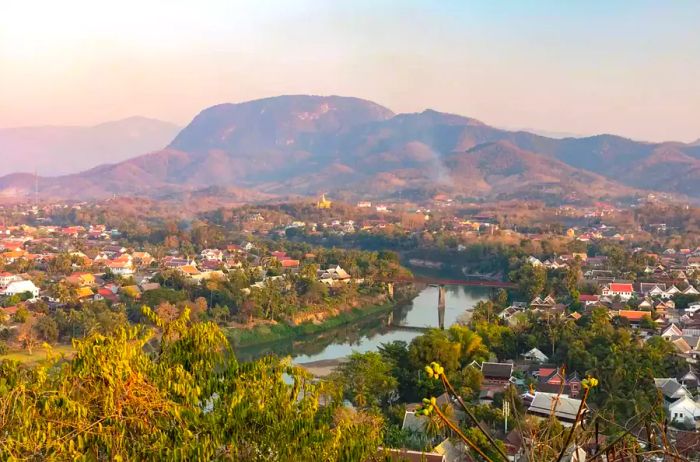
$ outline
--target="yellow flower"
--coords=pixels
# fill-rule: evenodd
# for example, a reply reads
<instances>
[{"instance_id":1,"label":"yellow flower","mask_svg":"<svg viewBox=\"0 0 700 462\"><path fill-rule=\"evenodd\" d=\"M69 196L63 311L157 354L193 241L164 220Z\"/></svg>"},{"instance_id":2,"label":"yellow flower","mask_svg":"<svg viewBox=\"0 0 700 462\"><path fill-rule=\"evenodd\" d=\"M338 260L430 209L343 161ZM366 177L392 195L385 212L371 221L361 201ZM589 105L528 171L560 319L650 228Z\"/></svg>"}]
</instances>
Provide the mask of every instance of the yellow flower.
<instances>
[{"instance_id":1,"label":"yellow flower","mask_svg":"<svg viewBox=\"0 0 700 462\"><path fill-rule=\"evenodd\" d=\"M592 377L589 375L586 379L582 380L582 387L585 389L593 388L597 386L599 382L596 378Z\"/></svg>"},{"instance_id":2,"label":"yellow flower","mask_svg":"<svg viewBox=\"0 0 700 462\"><path fill-rule=\"evenodd\" d=\"M443 373L444 375L444 369L440 364L436 362L432 362L429 366L426 366L426 371L427 371L429 367L432 372L432 376L430 373L429 376L431 378L439 378Z\"/></svg>"}]
</instances>

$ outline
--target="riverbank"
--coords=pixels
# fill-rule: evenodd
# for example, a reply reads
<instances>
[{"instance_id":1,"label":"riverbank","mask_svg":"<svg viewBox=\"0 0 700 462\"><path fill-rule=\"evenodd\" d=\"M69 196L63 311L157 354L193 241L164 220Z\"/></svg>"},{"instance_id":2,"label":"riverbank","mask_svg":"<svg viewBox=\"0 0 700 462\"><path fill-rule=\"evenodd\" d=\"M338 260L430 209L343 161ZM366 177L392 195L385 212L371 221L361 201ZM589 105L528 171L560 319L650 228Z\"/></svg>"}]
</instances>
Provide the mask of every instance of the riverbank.
<instances>
[{"instance_id":1,"label":"riverbank","mask_svg":"<svg viewBox=\"0 0 700 462\"><path fill-rule=\"evenodd\" d=\"M343 357L344 358L339 358L327 360L322 360L305 363L303 363L297 365L307 370L308 372L316 377L323 378L328 376L334 372L339 365L347 361L347 358Z\"/></svg>"},{"instance_id":2,"label":"riverbank","mask_svg":"<svg viewBox=\"0 0 700 462\"><path fill-rule=\"evenodd\" d=\"M284 323L260 325L250 329L232 328L226 328L226 334L233 347L244 348L275 342L287 339L304 337L317 334L359 321L367 317L381 313L387 313L394 309L398 302L388 302L383 304L362 308L354 308L327 319L320 323L307 322L296 325L289 325Z\"/></svg>"}]
</instances>

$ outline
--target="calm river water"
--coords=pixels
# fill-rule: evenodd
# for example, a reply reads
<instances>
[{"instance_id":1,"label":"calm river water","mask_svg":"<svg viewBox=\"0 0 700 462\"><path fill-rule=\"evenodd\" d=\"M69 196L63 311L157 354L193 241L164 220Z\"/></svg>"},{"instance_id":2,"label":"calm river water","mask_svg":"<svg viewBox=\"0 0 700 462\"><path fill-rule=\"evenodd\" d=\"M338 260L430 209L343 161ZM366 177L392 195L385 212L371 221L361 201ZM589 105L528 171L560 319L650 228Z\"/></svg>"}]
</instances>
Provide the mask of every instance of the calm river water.
<instances>
[{"instance_id":1,"label":"calm river water","mask_svg":"<svg viewBox=\"0 0 700 462\"><path fill-rule=\"evenodd\" d=\"M292 357L296 363L306 363L324 360L332 360L347 356L354 351L363 352L375 350L382 344L398 340L409 342L422 332L405 330L395 326L438 327L439 322L437 308L438 298L438 287L427 286L411 302L396 307L392 313L385 313L364 319L357 323L311 336L236 350L237 357L242 360L254 359L268 353ZM477 302L488 298L491 289L480 287L457 286L446 286L445 328L454 324L459 316L472 308Z\"/></svg>"}]
</instances>

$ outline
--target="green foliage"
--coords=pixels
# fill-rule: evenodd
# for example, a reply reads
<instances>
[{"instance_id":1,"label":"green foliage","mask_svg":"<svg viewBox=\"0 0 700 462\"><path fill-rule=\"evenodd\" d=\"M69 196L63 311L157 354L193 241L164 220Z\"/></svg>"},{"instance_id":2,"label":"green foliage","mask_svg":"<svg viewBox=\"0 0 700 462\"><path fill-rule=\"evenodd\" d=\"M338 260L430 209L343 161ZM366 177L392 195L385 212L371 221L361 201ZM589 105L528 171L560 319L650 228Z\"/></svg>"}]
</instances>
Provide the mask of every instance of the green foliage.
<instances>
[{"instance_id":1,"label":"green foliage","mask_svg":"<svg viewBox=\"0 0 700 462\"><path fill-rule=\"evenodd\" d=\"M475 427L471 427L463 431L465 436L484 452L493 462L505 462L495 447L491 444L483 433L481 433L479 429ZM473 450L469 448L469 453L474 460L479 460L480 456ZM496 444L505 452L505 444L501 441L496 441ZM546 460L544 459L536 459L539 460Z\"/></svg>"},{"instance_id":2,"label":"green foliage","mask_svg":"<svg viewBox=\"0 0 700 462\"><path fill-rule=\"evenodd\" d=\"M19 323L23 323L27 322L30 316L30 314L28 310L25 306L22 306L18 308L13 317L15 322Z\"/></svg>"},{"instance_id":3,"label":"green foliage","mask_svg":"<svg viewBox=\"0 0 700 462\"><path fill-rule=\"evenodd\" d=\"M547 270L542 266L534 266L528 263L521 266L510 274L511 280L518 284L520 293L531 300L538 296L542 295L547 283Z\"/></svg>"},{"instance_id":4,"label":"green foliage","mask_svg":"<svg viewBox=\"0 0 700 462\"><path fill-rule=\"evenodd\" d=\"M331 379L342 387L344 396L358 408L363 409L382 407L386 407L397 399L397 379L391 375L392 365L383 359L382 354L375 352L360 353L355 352L350 355L347 361L340 364Z\"/></svg>"},{"instance_id":5,"label":"green foliage","mask_svg":"<svg viewBox=\"0 0 700 462\"><path fill-rule=\"evenodd\" d=\"M53 343L58 340L59 332L58 325L54 319L48 316L42 316L38 318L38 319L34 327L39 335L41 339L49 343Z\"/></svg>"},{"instance_id":6,"label":"green foliage","mask_svg":"<svg viewBox=\"0 0 700 462\"><path fill-rule=\"evenodd\" d=\"M381 442L381 420L376 417L342 408L340 392L329 382L316 383L303 371L284 360L266 358L252 363L238 364L222 332L212 323L190 323L187 309L174 321L166 323L146 308L145 313L155 327L119 327L112 335L92 334L85 339L74 341L75 357L63 362L52 356L35 368L24 368L10 362L0 362L0 459L65 460L214 460L269 461L321 460L338 461L366 460Z\"/></svg>"},{"instance_id":7,"label":"green foliage","mask_svg":"<svg viewBox=\"0 0 700 462\"><path fill-rule=\"evenodd\" d=\"M142 294L141 303L142 303L148 306L157 306L163 302L167 302L173 304L187 300L187 294L181 291L165 288L153 289Z\"/></svg>"}]
</instances>

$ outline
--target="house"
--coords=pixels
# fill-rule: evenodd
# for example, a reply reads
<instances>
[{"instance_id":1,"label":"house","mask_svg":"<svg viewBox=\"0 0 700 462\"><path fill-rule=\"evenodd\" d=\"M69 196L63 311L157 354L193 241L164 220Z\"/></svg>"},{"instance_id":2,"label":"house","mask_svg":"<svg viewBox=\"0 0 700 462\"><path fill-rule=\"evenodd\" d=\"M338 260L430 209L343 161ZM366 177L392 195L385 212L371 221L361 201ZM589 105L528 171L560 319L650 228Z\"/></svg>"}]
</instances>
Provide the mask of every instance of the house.
<instances>
[{"instance_id":1,"label":"house","mask_svg":"<svg viewBox=\"0 0 700 462\"><path fill-rule=\"evenodd\" d=\"M580 294L579 297L579 302L583 303L586 307L594 305L598 302L600 298L598 295L592 294Z\"/></svg>"},{"instance_id":2,"label":"house","mask_svg":"<svg viewBox=\"0 0 700 462\"><path fill-rule=\"evenodd\" d=\"M680 426L697 429L700 425L700 404L694 400L690 396L686 395L679 399L668 404L667 407L668 416L670 417L672 426Z\"/></svg>"},{"instance_id":3,"label":"house","mask_svg":"<svg viewBox=\"0 0 700 462\"><path fill-rule=\"evenodd\" d=\"M465 460L465 456L469 450L465 443L460 440L457 440L453 438L447 438L432 449L432 452L438 454L445 456L445 462L461 462Z\"/></svg>"},{"instance_id":4,"label":"house","mask_svg":"<svg viewBox=\"0 0 700 462\"><path fill-rule=\"evenodd\" d=\"M520 313L524 312L524 307L519 305L514 304L501 311L498 315L498 317L507 323L510 324L517 322L517 318L515 316Z\"/></svg>"},{"instance_id":5,"label":"house","mask_svg":"<svg viewBox=\"0 0 700 462\"><path fill-rule=\"evenodd\" d=\"M669 299L678 294L682 292L674 285L673 285L665 291L662 295L662 298Z\"/></svg>"},{"instance_id":6,"label":"house","mask_svg":"<svg viewBox=\"0 0 700 462\"><path fill-rule=\"evenodd\" d=\"M154 282L144 282L140 284L140 287L142 291L143 292L160 289L161 287L160 283Z\"/></svg>"},{"instance_id":7,"label":"house","mask_svg":"<svg viewBox=\"0 0 700 462\"><path fill-rule=\"evenodd\" d=\"M339 282L346 283L350 282L351 276L343 269L338 265L334 266L325 270L317 270L317 276L320 282L329 285L334 285Z\"/></svg>"},{"instance_id":8,"label":"house","mask_svg":"<svg viewBox=\"0 0 700 462\"><path fill-rule=\"evenodd\" d=\"M93 299L97 301L106 300L112 302L116 302L120 299L116 294L109 289L105 288L100 288L94 296Z\"/></svg>"},{"instance_id":9,"label":"house","mask_svg":"<svg viewBox=\"0 0 700 462\"><path fill-rule=\"evenodd\" d=\"M656 389L660 392L664 399L664 405L673 426L678 426L691 427L697 429L700 427L700 404L694 400L690 391L680 382L675 378L655 378L654 380ZM697 383L697 378L693 373L694 383Z\"/></svg>"},{"instance_id":10,"label":"house","mask_svg":"<svg viewBox=\"0 0 700 462\"><path fill-rule=\"evenodd\" d=\"M168 256L163 259L162 263L165 268L177 268L188 265L193 265L194 263L187 259L183 258Z\"/></svg>"},{"instance_id":11,"label":"house","mask_svg":"<svg viewBox=\"0 0 700 462\"><path fill-rule=\"evenodd\" d=\"M16 280L9 283L0 293L7 296L17 295L21 295L26 293L30 293L32 298L37 298L39 295L39 288L35 286L33 282L29 280Z\"/></svg>"},{"instance_id":12,"label":"house","mask_svg":"<svg viewBox=\"0 0 700 462\"><path fill-rule=\"evenodd\" d=\"M513 370L513 363L503 363L483 362L481 365L481 370L483 377L482 386L482 390L487 389L498 391L502 391L510 383Z\"/></svg>"},{"instance_id":13,"label":"house","mask_svg":"<svg viewBox=\"0 0 700 462\"><path fill-rule=\"evenodd\" d=\"M194 277L199 276L200 272L196 266L190 264L177 267L177 270L187 277Z\"/></svg>"},{"instance_id":14,"label":"house","mask_svg":"<svg viewBox=\"0 0 700 462\"><path fill-rule=\"evenodd\" d=\"M615 313L618 317L625 319L632 325L638 327L639 325L645 317L651 318L651 312L647 311L625 310L620 310Z\"/></svg>"},{"instance_id":15,"label":"house","mask_svg":"<svg viewBox=\"0 0 700 462\"><path fill-rule=\"evenodd\" d=\"M527 394L523 395L523 402L529 404L526 412L531 415L546 419L550 418L552 415L565 427L571 427L576 418L579 409L581 405L581 400L575 399L562 394L542 392L535 392L534 395Z\"/></svg>"},{"instance_id":16,"label":"house","mask_svg":"<svg viewBox=\"0 0 700 462\"><path fill-rule=\"evenodd\" d=\"M146 252L134 252L132 255L134 263L141 266L149 266L154 260L150 253Z\"/></svg>"},{"instance_id":17,"label":"house","mask_svg":"<svg viewBox=\"0 0 700 462\"><path fill-rule=\"evenodd\" d=\"M621 300L626 301L632 298L634 291L632 283L617 283L613 282L604 286L601 292L602 295L612 297L618 296Z\"/></svg>"},{"instance_id":18,"label":"house","mask_svg":"<svg viewBox=\"0 0 700 462\"><path fill-rule=\"evenodd\" d=\"M283 268L287 269L298 268L300 265L300 261L298 260L286 258L284 259L279 260L282 267Z\"/></svg>"},{"instance_id":19,"label":"house","mask_svg":"<svg viewBox=\"0 0 700 462\"><path fill-rule=\"evenodd\" d=\"M700 379L696 373L689 367L689 371L683 376L678 380L686 389L691 390L697 390L700 385Z\"/></svg>"},{"instance_id":20,"label":"house","mask_svg":"<svg viewBox=\"0 0 700 462\"><path fill-rule=\"evenodd\" d=\"M530 307L534 309L549 309L555 306L556 302L554 298L550 295L549 295L543 299L539 297L537 297L530 302Z\"/></svg>"},{"instance_id":21,"label":"house","mask_svg":"<svg viewBox=\"0 0 700 462\"><path fill-rule=\"evenodd\" d=\"M76 291L76 299L81 300L94 297L94 293L90 287L84 286L86 287L79 287Z\"/></svg>"},{"instance_id":22,"label":"house","mask_svg":"<svg viewBox=\"0 0 700 462\"><path fill-rule=\"evenodd\" d=\"M417 415L416 411L420 408L420 404L407 404L402 425L402 429L417 433L424 433L426 430L426 426L430 419L429 417L422 415ZM456 407L451 397L446 392L436 398L437 405L441 407L448 406L452 408L451 413L457 420L463 419L466 415L461 410Z\"/></svg>"},{"instance_id":23,"label":"house","mask_svg":"<svg viewBox=\"0 0 700 462\"><path fill-rule=\"evenodd\" d=\"M103 251L116 255L124 254L127 250L126 248L118 245L108 245L103 248Z\"/></svg>"},{"instance_id":24,"label":"house","mask_svg":"<svg viewBox=\"0 0 700 462\"><path fill-rule=\"evenodd\" d=\"M672 323L661 333L661 337L666 338L681 336L683 335L683 330L674 323Z\"/></svg>"},{"instance_id":25,"label":"house","mask_svg":"<svg viewBox=\"0 0 700 462\"><path fill-rule=\"evenodd\" d=\"M0 287L4 287L8 286L11 282L19 280L21 280L21 277L11 273L7 272L0 272Z\"/></svg>"},{"instance_id":26,"label":"house","mask_svg":"<svg viewBox=\"0 0 700 462\"><path fill-rule=\"evenodd\" d=\"M204 249L200 254L203 259L206 260L211 260L222 261L223 259L223 253L221 250L217 249Z\"/></svg>"},{"instance_id":27,"label":"house","mask_svg":"<svg viewBox=\"0 0 700 462\"><path fill-rule=\"evenodd\" d=\"M207 271L218 270L222 269L224 265L223 262L215 259L210 259L212 260L202 260L199 264L199 269L203 271Z\"/></svg>"},{"instance_id":28,"label":"house","mask_svg":"<svg viewBox=\"0 0 700 462\"><path fill-rule=\"evenodd\" d=\"M81 287L84 286L91 286L95 284L95 277L93 274L85 272L76 272L67 277L66 281L70 284Z\"/></svg>"},{"instance_id":29,"label":"house","mask_svg":"<svg viewBox=\"0 0 700 462\"><path fill-rule=\"evenodd\" d=\"M4 260L6 263L11 264L27 255L27 252L23 250L17 250L15 251L11 251L0 254L0 258Z\"/></svg>"},{"instance_id":30,"label":"house","mask_svg":"<svg viewBox=\"0 0 700 462\"><path fill-rule=\"evenodd\" d=\"M392 462L448 462L444 454L441 454L433 452L426 452L403 449L397 449L383 448L379 447L377 454L377 460Z\"/></svg>"},{"instance_id":31,"label":"house","mask_svg":"<svg viewBox=\"0 0 700 462\"><path fill-rule=\"evenodd\" d=\"M527 262L528 263L534 267L539 267L543 266L543 265L542 261L537 258L533 256L529 256L531 257L528 257Z\"/></svg>"},{"instance_id":32,"label":"house","mask_svg":"<svg viewBox=\"0 0 700 462\"><path fill-rule=\"evenodd\" d=\"M691 396L690 392L675 378L654 378L655 386L658 391L662 394L666 403L669 403L677 400L685 396Z\"/></svg>"},{"instance_id":33,"label":"house","mask_svg":"<svg viewBox=\"0 0 700 462\"><path fill-rule=\"evenodd\" d=\"M114 274L120 276L130 276L134 274L134 271L132 263L128 261L119 261L114 260L107 262L106 267Z\"/></svg>"},{"instance_id":34,"label":"house","mask_svg":"<svg viewBox=\"0 0 700 462\"><path fill-rule=\"evenodd\" d=\"M538 348L534 348L527 352L522 355L524 360L529 361L536 363L546 363L549 358L542 352Z\"/></svg>"},{"instance_id":35,"label":"house","mask_svg":"<svg viewBox=\"0 0 700 462\"><path fill-rule=\"evenodd\" d=\"M538 378L537 391L556 393L562 393L574 398L578 397L581 390L581 380L578 374L575 372L566 376L563 367L562 369L542 366L537 372Z\"/></svg>"},{"instance_id":36,"label":"house","mask_svg":"<svg viewBox=\"0 0 700 462\"><path fill-rule=\"evenodd\" d=\"M666 284L660 283L647 283L643 282L639 284L639 293L644 296L649 296L653 297L656 296L661 296L665 292L666 288Z\"/></svg>"}]
</instances>

